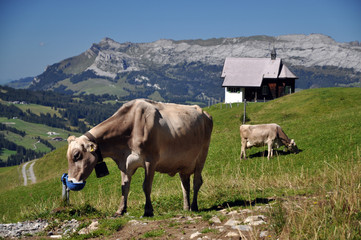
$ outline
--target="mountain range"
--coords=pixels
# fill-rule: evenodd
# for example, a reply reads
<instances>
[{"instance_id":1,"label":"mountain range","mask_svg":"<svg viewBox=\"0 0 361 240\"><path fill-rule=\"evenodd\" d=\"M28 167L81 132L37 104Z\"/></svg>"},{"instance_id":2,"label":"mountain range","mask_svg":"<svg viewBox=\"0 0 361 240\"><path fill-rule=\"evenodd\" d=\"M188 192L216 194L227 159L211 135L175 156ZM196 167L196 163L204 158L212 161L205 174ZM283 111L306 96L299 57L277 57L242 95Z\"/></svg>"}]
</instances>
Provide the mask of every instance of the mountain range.
<instances>
[{"instance_id":1,"label":"mountain range","mask_svg":"<svg viewBox=\"0 0 361 240\"><path fill-rule=\"evenodd\" d=\"M225 57L243 57L258 58L269 57L272 49L276 49L277 55L299 78L296 82L296 88L302 89L322 87L349 86L361 87L361 47L359 42L342 43L334 41L331 37L320 34L311 34L309 35L284 35L275 37L267 36L259 36L228 38L218 38L203 40L176 40L163 39L148 43L119 43L109 38L105 38L94 44L83 53L48 66L44 72L34 78L24 86L30 89L37 90L50 90L75 94L115 95L120 99L125 100L142 97L163 101L184 102L205 102L211 99L222 100L224 93L222 86L221 73Z\"/></svg>"}]
</instances>

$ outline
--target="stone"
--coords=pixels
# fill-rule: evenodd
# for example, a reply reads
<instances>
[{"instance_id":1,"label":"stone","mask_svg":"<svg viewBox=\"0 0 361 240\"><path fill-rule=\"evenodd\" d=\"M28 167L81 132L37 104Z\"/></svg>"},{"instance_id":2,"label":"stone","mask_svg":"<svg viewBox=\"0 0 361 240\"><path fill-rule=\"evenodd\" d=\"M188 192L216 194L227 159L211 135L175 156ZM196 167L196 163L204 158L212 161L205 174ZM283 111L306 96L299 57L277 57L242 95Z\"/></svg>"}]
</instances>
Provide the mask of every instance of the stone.
<instances>
[{"instance_id":1,"label":"stone","mask_svg":"<svg viewBox=\"0 0 361 240\"><path fill-rule=\"evenodd\" d=\"M238 213L235 209L234 211L229 212L227 215L234 215Z\"/></svg>"},{"instance_id":2,"label":"stone","mask_svg":"<svg viewBox=\"0 0 361 240\"><path fill-rule=\"evenodd\" d=\"M226 237L239 237L239 234L235 232L231 231L233 232L228 232L226 235Z\"/></svg>"},{"instance_id":3,"label":"stone","mask_svg":"<svg viewBox=\"0 0 361 240\"><path fill-rule=\"evenodd\" d=\"M81 229L81 230L77 233L81 235L85 234L88 234L98 229L98 225L99 225L98 221L93 221L88 227L84 228Z\"/></svg>"},{"instance_id":4,"label":"stone","mask_svg":"<svg viewBox=\"0 0 361 240\"><path fill-rule=\"evenodd\" d=\"M267 223L263 220L265 220L265 217L262 215L257 215L255 216L250 216L245 219L244 223L252 226L256 226Z\"/></svg>"},{"instance_id":5,"label":"stone","mask_svg":"<svg viewBox=\"0 0 361 240\"><path fill-rule=\"evenodd\" d=\"M221 223L221 221L217 216L213 216L210 220L211 222L216 223Z\"/></svg>"},{"instance_id":6,"label":"stone","mask_svg":"<svg viewBox=\"0 0 361 240\"><path fill-rule=\"evenodd\" d=\"M237 226L232 226L233 229L236 229L240 231L251 231L252 229L252 227L248 225L235 225Z\"/></svg>"},{"instance_id":7,"label":"stone","mask_svg":"<svg viewBox=\"0 0 361 240\"><path fill-rule=\"evenodd\" d=\"M50 238L57 239L61 239L62 237L62 235L51 235Z\"/></svg>"},{"instance_id":8,"label":"stone","mask_svg":"<svg viewBox=\"0 0 361 240\"><path fill-rule=\"evenodd\" d=\"M47 221L43 220L37 220L35 221L28 221L15 223L5 224L0 224L0 238L6 238L21 237L25 235L33 235L44 230L48 225Z\"/></svg>"},{"instance_id":9,"label":"stone","mask_svg":"<svg viewBox=\"0 0 361 240\"><path fill-rule=\"evenodd\" d=\"M237 220L231 219L230 219L223 225L232 226L233 226L241 224L241 222Z\"/></svg>"},{"instance_id":10,"label":"stone","mask_svg":"<svg viewBox=\"0 0 361 240\"><path fill-rule=\"evenodd\" d=\"M224 209L217 211L224 215L228 214L227 213L227 209Z\"/></svg>"},{"instance_id":11,"label":"stone","mask_svg":"<svg viewBox=\"0 0 361 240\"><path fill-rule=\"evenodd\" d=\"M240 213L244 214L247 213L252 213L252 210L248 209L244 209L240 210Z\"/></svg>"},{"instance_id":12,"label":"stone","mask_svg":"<svg viewBox=\"0 0 361 240\"><path fill-rule=\"evenodd\" d=\"M98 225L99 225L98 221L93 221L88 227L88 228L90 231L91 232L98 229Z\"/></svg>"},{"instance_id":13,"label":"stone","mask_svg":"<svg viewBox=\"0 0 361 240\"><path fill-rule=\"evenodd\" d=\"M201 233L197 231L198 232L194 232L196 233L191 234L190 239L192 239L200 236L202 233Z\"/></svg>"},{"instance_id":14,"label":"stone","mask_svg":"<svg viewBox=\"0 0 361 240\"><path fill-rule=\"evenodd\" d=\"M268 236L268 231L261 231L260 236L260 238L264 238Z\"/></svg>"}]
</instances>

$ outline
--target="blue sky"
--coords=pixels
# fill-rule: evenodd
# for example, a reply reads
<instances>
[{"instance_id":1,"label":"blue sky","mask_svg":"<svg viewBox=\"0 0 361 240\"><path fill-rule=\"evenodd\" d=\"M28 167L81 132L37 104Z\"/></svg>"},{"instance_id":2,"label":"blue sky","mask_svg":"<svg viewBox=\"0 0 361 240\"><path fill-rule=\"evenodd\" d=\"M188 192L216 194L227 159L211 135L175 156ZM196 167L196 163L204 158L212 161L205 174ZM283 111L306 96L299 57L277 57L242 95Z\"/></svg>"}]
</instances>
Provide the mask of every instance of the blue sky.
<instances>
[{"instance_id":1,"label":"blue sky","mask_svg":"<svg viewBox=\"0 0 361 240\"><path fill-rule=\"evenodd\" d=\"M276 36L287 34L304 34L319 33L327 35L339 42L361 41L361 0L283 0L279 1L275 0L185 0L181 1L169 0L98 0L0 0L0 84L8 81L41 74L47 65L53 64L66 58L78 55L88 49L94 43L98 43L103 37L109 37L118 42L151 42L160 39L200 39L262 35Z\"/></svg>"}]
</instances>

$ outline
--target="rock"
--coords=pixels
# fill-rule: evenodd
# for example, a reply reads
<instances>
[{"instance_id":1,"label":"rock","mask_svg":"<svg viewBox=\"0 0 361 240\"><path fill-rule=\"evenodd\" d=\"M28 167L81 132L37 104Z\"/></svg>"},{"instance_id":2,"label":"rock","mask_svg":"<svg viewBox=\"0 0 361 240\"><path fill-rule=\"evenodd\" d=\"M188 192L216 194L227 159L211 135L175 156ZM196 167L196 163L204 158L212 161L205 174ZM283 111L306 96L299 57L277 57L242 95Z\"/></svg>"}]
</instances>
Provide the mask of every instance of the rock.
<instances>
[{"instance_id":1,"label":"rock","mask_svg":"<svg viewBox=\"0 0 361 240\"><path fill-rule=\"evenodd\" d=\"M50 238L57 239L61 239L62 237L62 235L51 235Z\"/></svg>"},{"instance_id":2,"label":"rock","mask_svg":"<svg viewBox=\"0 0 361 240\"><path fill-rule=\"evenodd\" d=\"M235 232L231 231L233 232L228 232L226 235L226 237L239 237L239 234Z\"/></svg>"},{"instance_id":3,"label":"rock","mask_svg":"<svg viewBox=\"0 0 361 240\"><path fill-rule=\"evenodd\" d=\"M256 226L267 223L263 220L265 220L265 217L262 215L258 215L256 216L250 216L245 219L244 223L252 226Z\"/></svg>"},{"instance_id":4,"label":"rock","mask_svg":"<svg viewBox=\"0 0 361 240\"><path fill-rule=\"evenodd\" d=\"M79 230L78 234L81 235L88 234L89 233L87 229L88 228L81 228L83 229Z\"/></svg>"},{"instance_id":5,"label":"rock","mask_svg":"<svg viewBox=\"0 0 361 240\"><path fill-rule=\"evenodd\" d=\"M191 234L190 239L192 239L200 236L202 233L201 233L197 231L198 232L194 232L196 233Z\"/></svg>"},{"instance_id":6,"label":"rock","mask_svg":"<svg viewBox=\"0 0 361 240\"><path fill-rule=\"evenodd\" d=\"M88 234L98 229L98 225L99 225L98 221L93 221L88 227L84 228L81 229L81 230L77 233L81 235L85 234Z\"/></svg>"},{"instance_id":7,"label":"rock","mask_svg":"<svg viewBox=\"0 0 361 240\"><path fill-rule=\"evenodd\" d=\"M98 225L99 225L98 221L94 221L88 226L90 227L88 227L90 231L93 231L98 229Z\"/></svg>"},{"instance_id":8,"label":"rock","mask_svg":"<svg viewBox=\"0 0 361 240\"><path fill-rule=\"evenodd\" d=\"M228 214L227 213L227 209L224 209L217 211L224 215Z\"/></svg>"},{"instance_id":9,"label":"rock","mask_svg":"<svg viewBox=\"0 0 361 240\"><path fill-rule=\"evenodd\" d=\"M213 216L210 220L211 222L216 223L221 223L221 221L217 216Z\"/></svg>"},{"instance_id":10,"label":"rock","mask_svg":"<svg viewBox=\"0 0 361 240\"><path fill-rule=\"evenodd\" d=\"M252 213L252 210L248 209L243 209L239 212L243 214L249 213Z\"/></svg>"},{"instance_id":11,"label":"rock","mask_svg":"<svg viewBox=\"0 0 361 240\"><path fill-rule=\"evenodd\" d=\"M260 234L260 238L264 238L268 236L268 231L262 231Z\"/></svg>"},{"instance_id":12,"label":"rock","mask_svg":"<svg viewBox=\"0 0 361 240\"><path fill-rule=\"evenodd\" d=\"M33 235L44 230L48 225L47 221L43 220L37 220L35 221L28 221L15 223L5 224L0 224L0 238L4 238L21 237L25 235Z\"/></svg>"},{"instance_id":13,"label":"rock","mask_svg":"<svg viewBox=\"0 0 361 240\"><path fill-rule=\"evenodd\" d=\"M217 226L214 228L218 229L219 233L220 232L226 231L225 230L223 226Z\"/></svg>"},{"instance_id":14,"label":"rock","mask_svg":"<svg viewBox=\"0 0 361 240\"><path fill-rule=\"evenodd\" d=\"M232 226L233 229L236 229L240 231L251 231L252 229L252 227L247 225L235 225L237 226Z\"/></svg>"},{"instance_id":15,"label":"rock","mask_svg":"<svg viewBox=\"0 0 361 240\"><path fill-rule=\"evenodd\" d=\"M231 219L230 219L223 225L232 226L239 225L241 222L237 220Z\"/></svg>"},{"instance_id":16,"label":"rock","mask_svg":"<svg viewBox=\"0 0 361 240\"><path fill-rule=\"evenodd\" d=\"M229 212L227 215L234 215L238 213L235 209L234 211Z\"/></svg>"}]
</instances>

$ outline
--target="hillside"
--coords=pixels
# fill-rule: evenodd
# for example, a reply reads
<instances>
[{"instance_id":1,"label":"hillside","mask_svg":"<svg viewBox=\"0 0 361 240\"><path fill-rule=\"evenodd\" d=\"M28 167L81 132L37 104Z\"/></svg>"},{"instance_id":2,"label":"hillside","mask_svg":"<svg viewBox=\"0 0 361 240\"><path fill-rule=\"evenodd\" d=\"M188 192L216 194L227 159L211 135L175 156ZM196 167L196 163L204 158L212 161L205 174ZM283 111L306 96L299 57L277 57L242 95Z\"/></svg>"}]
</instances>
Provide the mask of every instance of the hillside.
<instances>
[{"instance_id":1,"label":"hillside","mask_svg":"<svg viewBox=\"0 0 361 240\"><path fill-rule=\"evenodd\" d=\"M225 220L217 210L224 209L239 211L246 208L253 209L252 204L262 205L273 200L271 207L266 212L268 219L266 224L260 228L268 231L272 239L356 239L361 233L360 221L361 195L359 184L361 180L361 132L359 121L361 117L361 88L329 88L306 90L264 103L251 103L247 104L248 123L253 124L274 122L279 124L290 138L294 138L301 152L297 154L288 154L279 149L276 156L269 160L262 156L263 148L254 148L247 150L248 160L239 160L241 144L238 130L242 117L243 105L233 104L232 108L216 105L204 109L213 116L214 128L209 153L203 173L204 184L201 189L199 197L200 212L193 215L182 211L182 195L178 177L170 177L164 174L156 174L153 185L152 198L155 210L155 219L167 219L177 216L199 216L207 222L214 214ZM110 231L110 226L119 222L106 218L113 214L117 208L121 194L119 170L111 160L106 159L111 175L97 180L94 173L88 178L86 187L81 192L70 192L71 207L60 208L61 189L60 176L67 171L67 162L65 157L66 147L62 147L38 160L34 167L38 183L26 187L22 187L17 167L0 172L0 180L3 184L0 190L0 218L3 223L26 219L45 218L50 219L76 219L89 224L89 219L98 218L109 227L97 234L103 235L107 232L122 231L121 225ZM129 214L124 220L148 221L138 218L143 213L144 195L142 191L143 171L139 169L132 179L131 192L129 200ZM164 228L165 236L170 229L176 229L177 225L169 225ZM208 224L210 230L220 235L223 234Z\"/></svg>"},{"instance_id":2,"label":"hillside","mask_svg":"<svg viewBox=\"0 0 361 240\"><path fill-rule=\"evenodd\" d=\"M359 43L340 43L327 36L319 34L309 35L286 35L274 37L260 36L198 40L185 40L177 41L164 39L149 43L119 43L109 38L105 38L98 43L94 43L88 50L81 54L48 66L44 72L34 78L29 88L35 90L53 90L59 92L79 94L108 94L117 96L120 100L128 100L136 98L150 98L154 100L184 103L188 101L198 103L206 106L209 98L219 101L223 96L222 83L220 77L224 60L228 57L269 57L272 48L277 49L277 56L282 59L299 78L296 82L296 88L304 89L322 87L349 86L360 86L361 72L361 48Z\"/></svg>"},{"instance_id":3,"label":"hillside","mask_svg":"<svg viewBox=\"0 0 361 240\"><path fill-rule=\"evenodd\" d=\"M40 157L54 149L66 144L66 138L71 134L87 131L90 127L106 119L114 112L118 109L121 103L113 100L109 95L95 96L96 95L75 96L43 91L34 91L23 89L16 89L0 86L0 167L15 165Z\"/></svg>"}]
</instances>

